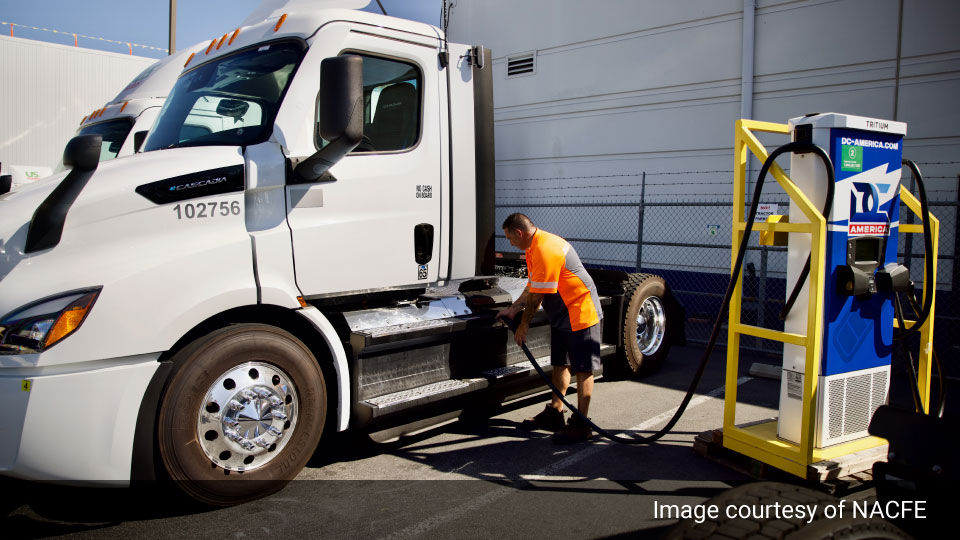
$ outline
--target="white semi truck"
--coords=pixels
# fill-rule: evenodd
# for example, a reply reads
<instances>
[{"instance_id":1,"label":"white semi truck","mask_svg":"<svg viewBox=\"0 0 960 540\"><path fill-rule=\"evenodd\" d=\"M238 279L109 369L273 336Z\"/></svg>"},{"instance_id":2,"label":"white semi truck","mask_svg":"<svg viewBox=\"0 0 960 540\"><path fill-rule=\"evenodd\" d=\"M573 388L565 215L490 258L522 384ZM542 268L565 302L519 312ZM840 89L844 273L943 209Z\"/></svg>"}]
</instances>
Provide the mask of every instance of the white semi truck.
<instances>
[{"instance_id":1,"label":"white semi truck","mask_svg":"<svg viewBox=\"0 0 960 540\"><path fill-rule=\"evenodd\" d=\"M172 88L182 71L185 61L193 55L206 49L209 45L203 42L157 61L148 67L127 84L117 95L102 107L94 110L82 118L74 135L101 135L100 161L104 161L131 155L139 150ZM54 174L62 172L66 169L62 160L51 168L15 166L4 167L2 172L11 174L10 184L6 185L0 180L0 194L19 189L23 186ZM194 129L204 129L205 125L197 123Z\"/></svg>"},{"instance_id":2,"label":"white semi truck","mask_svg":"<svg viewBox=\"0 0 960 540\"><path fill-rule=\"evenodd\" d=\"M198 52L202 52L208 47L208 43L201 43L180 51L164 58L151 65L131 81L111 100L102 107L93 111L82 119L75 135L101 135L102 141L100 160L104 161L134 154L139 150L174 84L183 70L184 63ZM57 172L65 170L61 162L57 167Z\"/></svg>"},{"instance_id":3,"label":"white semi truck","mask_svg":"<svg viewBox=\"0 0 960 540\"><path fill-rule=\"evenodd\" d=\"M428 25L354 10L302 8L238 30L225 44L198 52L183 69L140 154L100 163L101 137L81 136L69 142L63 159L68 171L0 197L0 474L27 479L125 484L138 479L168 479L186 494L210 505L234 504L275 491L297 475L317 448L323 432L384 427L458 407L483 397L501 399L541 384L504 328L493 323L497 307L517 297L526 281L491 279L495 259L492 94L488 49L447 43L439 29ZM674 306L661 278L598 270L592 272L603 297L605 357L628 373L656 367L668 351ZM527 338L535 355L548 363L550 330L541 315ZM202 120L205 130L189 128Z\"/></svg>"}]
</instances>

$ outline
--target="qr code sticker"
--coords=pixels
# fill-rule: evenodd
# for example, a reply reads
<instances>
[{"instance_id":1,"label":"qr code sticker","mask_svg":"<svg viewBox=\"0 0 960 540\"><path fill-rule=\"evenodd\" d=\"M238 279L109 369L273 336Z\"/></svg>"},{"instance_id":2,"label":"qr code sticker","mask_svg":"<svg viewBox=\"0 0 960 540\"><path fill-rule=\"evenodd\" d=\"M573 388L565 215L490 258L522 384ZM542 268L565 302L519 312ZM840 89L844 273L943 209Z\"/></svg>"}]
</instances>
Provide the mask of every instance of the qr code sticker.
<instances>
[{"instance_id":1,"label":"qr code sticker","mask_svg":"<svg viewBox=\"0 0 960 540\"><path fill-rule=\"evenodd\" d=\"M428 266L426 265L420 265L418 268L418 280L423 280L427 279L428 275Z\"/></svg>"}]
</instances>

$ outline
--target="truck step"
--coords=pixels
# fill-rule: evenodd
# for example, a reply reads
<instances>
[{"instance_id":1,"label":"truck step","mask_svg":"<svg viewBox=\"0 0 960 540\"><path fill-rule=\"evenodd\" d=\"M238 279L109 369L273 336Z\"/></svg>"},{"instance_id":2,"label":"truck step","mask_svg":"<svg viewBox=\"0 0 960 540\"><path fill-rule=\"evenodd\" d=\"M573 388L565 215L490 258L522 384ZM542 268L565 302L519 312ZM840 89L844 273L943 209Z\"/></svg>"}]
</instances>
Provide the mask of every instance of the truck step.
<instances>
[{"instance_id":1,"label":"truck step","mask_svg":"<svg viewBox=\"0 0 960 540\"><path fill-rule=\"evenodd\" d=\"M407 390L400 391L367 399L363 403L376 410L383 412L387 409L402 409L451 397L487 386L486 379L453 379L441 381Z\"/></svg>"},{"instance_id":2,"label":"truck step","mask_svg":"<svg viewBox=\"0 0 960 540\"><path fill-rule=\"evenodd\" d=\"M360 349L366 349L371 347L415 339L453 333L461 330L467 325L463 320L456 318L448 319L426 320L373 328L352 332L351 337L351 344Z\"/></svg>"},{"instance_id":3,"label":"truck step","mask_svg":"<svg viewBox=\"0 0 960 540\"><path fill-rule=\"evenodd\" d=\"M526 360L525 362L497 368L483 372L483 375L488 378L495 379L501 379L510 375L533 371L533 367ZM550 357L548 356L536 359L539 366L547 371L551 369L547 369L550 365Z\"/></svg>"}]
</instances>

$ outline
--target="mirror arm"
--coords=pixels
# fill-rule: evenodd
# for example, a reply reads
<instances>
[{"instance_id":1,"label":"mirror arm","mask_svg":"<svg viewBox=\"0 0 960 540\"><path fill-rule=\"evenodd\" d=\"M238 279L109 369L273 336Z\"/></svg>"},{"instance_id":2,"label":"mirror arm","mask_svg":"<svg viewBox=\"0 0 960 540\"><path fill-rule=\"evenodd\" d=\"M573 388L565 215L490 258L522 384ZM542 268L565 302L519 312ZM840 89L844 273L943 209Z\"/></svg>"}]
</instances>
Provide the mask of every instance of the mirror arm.
<instances>
[{"instance_id":1,"label":"mirror arm","mask_svg":"<svg viewBox=\"0 0 960 540\"><path fill-rule=\"evenodd\" d=\"M294 172L298 182L317 182L334 165L358 146L362 139L362 128L363 102L362 97L354 102L348 123L350 127L339 137L331 141L325 146L305 160L296 165Z\"/></svg>"}]
</instances>

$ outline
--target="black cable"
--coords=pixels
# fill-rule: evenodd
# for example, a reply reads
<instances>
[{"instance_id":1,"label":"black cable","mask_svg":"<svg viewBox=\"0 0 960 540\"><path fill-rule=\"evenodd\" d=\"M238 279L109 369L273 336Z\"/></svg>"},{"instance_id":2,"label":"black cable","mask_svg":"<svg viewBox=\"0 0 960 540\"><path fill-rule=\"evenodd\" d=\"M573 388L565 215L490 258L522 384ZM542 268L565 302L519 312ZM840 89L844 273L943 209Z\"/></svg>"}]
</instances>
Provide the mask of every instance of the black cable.
<instances>
[{"instance_id":1,"label":"black cable","mask_svg":"<svg viewBox=\"0 0 960 540\"><path fill-rule=\"evenodd\" d=\"M792 308L809 274L811 256L808 252L808 257L791 293L781 310L779 314L780 320L785 320ZM835 178L833 168L826 153L820 147L815 147L819 152L814 152L823 159L826 159L827 167L827 193L822 213L825 219L828 217L833 203L835 187Z\"/></svg>"},{"instance_id":2,"label":"black cable","mask_svg":"<svg viewBox=\"0 0 960 540\"><path fill-rule=\"evenodd\" d=\"M826 167L832 186L833 166L829 157L823 149L809 142L792 142L777 148L765 161L758 176L749 215L728 285L703 356L689 387L678 409L664 427L648 437L637 436L631 439L618 436L600 428L576 408L567 402L564 395L555 386L539 365L523 342L521 348L530 362L552 391L573 414L589 425L600 434L612 441L624 444L650 444L658 440L668 433L679 420L691 400L704 372L722 327L722 323L741 272L750 235L752 231L759 205L762 188L768 170L778 156L786 152L812 152L821 157ZM508 318L502 319L513 332L516 328L516 321Z\"/></svg>"},{"instance_id":3,"label":"black cable","mask_svg":"<svg viewBox=\"0 0 960 540\"><path fill-rule=\"evenodd\" d=\"M906 359L908 370L908 378L910 382L911 395L915 406L915 412L923 414L920 397L918 376L914 365L912 355L906 345L906 341L900 341L901 348ZM898 294L894 293L894 300L895 316L901 328L905 328L905 323L902 310L902 306Z\"/></svg>"},{"instance_id":4,"label":"black cable","mask_svg":"<svg viewBox=\"0 0 960 540\"><path fill-rule=\"evenodd\" d=\"M894 340L902 340L917 332L928 319L933 301L934 287L930 285L935 280L933 267L934 261L932 256L933 250L932 234L930 228L930 217L926 192L922 176L915 162L908 159L903 159L902 164L907 165L917 183L922 215L924 236L925 286L923 307L917 321L908 329L901 325L901 331L894 334ZM909 269L910 261L907 261Z\"/></svg>"}]
</instances>

